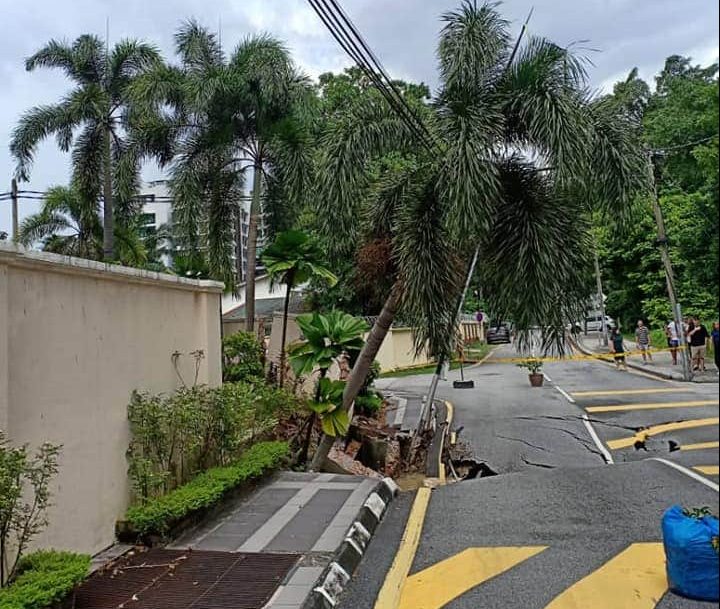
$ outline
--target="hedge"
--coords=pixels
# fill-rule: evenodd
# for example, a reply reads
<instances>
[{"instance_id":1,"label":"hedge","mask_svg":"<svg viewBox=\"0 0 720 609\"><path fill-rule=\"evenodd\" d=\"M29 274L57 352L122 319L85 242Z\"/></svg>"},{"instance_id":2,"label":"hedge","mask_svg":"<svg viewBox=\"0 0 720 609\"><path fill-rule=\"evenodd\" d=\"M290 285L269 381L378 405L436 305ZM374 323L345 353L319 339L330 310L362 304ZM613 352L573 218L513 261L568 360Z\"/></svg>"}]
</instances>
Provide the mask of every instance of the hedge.
<instances>
[{"instance_id":1,"label":"hedge","mask_svg":"<svg viewBox=\"0 0 720 609\"><path fill-rule=\"evenodd\" d=\"M148 500L145 504L130 507L126 514L126 520L134 532L140 535L155 534L165 535L173 526L192 513L212 506L222 499L225 493L245 482L258 478L268 471L279 467L289 456L289 448L287 442L262 442L254 445L244 453L234 465L212 468L198 475L194 479L163 496Z\"/></svg>"},{"instance_id":2,"label":"hedge","mask_svg":"<svg viewBox=\"0 0 720 609\"><path fill-rule=\"evenodd\" d=\"M90 562L90 556L50 550L40 550L32 553L22 558L16 578L9 586L0 590L0 609L44 609L63 600L73 589L78 584L84 580L88 573Z\"/></svg>"}]
</instances>

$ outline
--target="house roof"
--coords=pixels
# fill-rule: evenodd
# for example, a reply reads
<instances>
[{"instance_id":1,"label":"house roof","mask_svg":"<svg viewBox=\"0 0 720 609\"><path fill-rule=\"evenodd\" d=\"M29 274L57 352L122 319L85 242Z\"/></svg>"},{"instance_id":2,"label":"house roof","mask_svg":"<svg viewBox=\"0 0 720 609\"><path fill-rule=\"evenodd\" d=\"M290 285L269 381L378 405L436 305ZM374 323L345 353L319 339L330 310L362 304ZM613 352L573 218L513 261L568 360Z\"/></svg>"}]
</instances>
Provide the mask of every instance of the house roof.
<instances>
[{"instance_id":1,"label":"house roof","mask_svg":"<svg viewBox=\"0 0 720 609\"><path fill-rule=\"evenodd\" d=\"M284 305L284 297L255 299L255 317L270 317L276 312L282 312ZM244 304L235 308L223 315L223 321L235 321L244 320L246 316L246 308ZM299 313L304 311L302 294L292 293L290 298L289 309L289 313Z\"/></svg>"}]
</instances>

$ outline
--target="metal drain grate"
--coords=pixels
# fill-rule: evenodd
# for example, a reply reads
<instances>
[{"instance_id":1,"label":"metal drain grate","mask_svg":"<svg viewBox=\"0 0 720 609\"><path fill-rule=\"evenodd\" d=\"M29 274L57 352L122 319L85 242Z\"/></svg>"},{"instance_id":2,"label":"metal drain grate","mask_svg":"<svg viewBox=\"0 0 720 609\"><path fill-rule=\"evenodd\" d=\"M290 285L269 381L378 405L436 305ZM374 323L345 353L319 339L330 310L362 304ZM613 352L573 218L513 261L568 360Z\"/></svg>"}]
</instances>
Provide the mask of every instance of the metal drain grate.
<instances>
[{"instance_id":1,"label":"metal drain grate","mask_svg":"<svg viewBox=\"0 0 720 609\"><path fill-rule=\"evenodd\" d=\"M82 585L77 591L74 605L76 609L262 609L300 557L293 554L250 554L202 551L183 551L154 549L147 552L134 555L123 561L113 570L95 576Z\"/></svg>"}]
</instances>

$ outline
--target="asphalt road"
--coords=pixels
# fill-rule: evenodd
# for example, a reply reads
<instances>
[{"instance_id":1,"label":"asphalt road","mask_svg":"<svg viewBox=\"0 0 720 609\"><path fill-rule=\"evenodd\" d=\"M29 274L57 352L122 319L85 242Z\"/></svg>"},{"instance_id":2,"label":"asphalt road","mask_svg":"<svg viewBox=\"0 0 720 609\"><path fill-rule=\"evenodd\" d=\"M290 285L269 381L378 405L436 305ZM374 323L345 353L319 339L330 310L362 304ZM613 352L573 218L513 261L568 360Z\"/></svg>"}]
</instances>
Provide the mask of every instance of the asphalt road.
<instances>
[{"instance_id":1,"label":"asphalt road","mask_svg":"<svg viewBox=\"0 0 720 609\"><path fill-rule=\"evenodd\" d=\"M683 385L618 371L601 362L564 362L546 365L545 371L550 381L541 389L530 389L525 372L508 363L490 361L467 372L475 382L475 390L453 390L449 382L440 384L440 395L455 403L456 425L464 427L461 437L472 442L476 455L500 475L450 485L433 490L400 609L508 609L697 609L716 605L684 599L665 591L662 565L660 521L663 511L674 504L719 508L717 491L664 463L648 458L661 457L688 467L718 467L717 449L704 445L718 441L718 423L650 435L643 447L619 446L646 428L662 424L718 417L717 385ZM372 608L400 543L411 502L407 494L381 526L340 607ZM425 393L429 382L428 376L385 381L395 388ZM586 414L598 436L594 441L583 418ZM506 346L493 357L513 356ZM687 449L670 451L670 440ZM713 402L690 406L678 402ZM605 452L615 464L606 465Z\"/></svg>"}]
</instances>

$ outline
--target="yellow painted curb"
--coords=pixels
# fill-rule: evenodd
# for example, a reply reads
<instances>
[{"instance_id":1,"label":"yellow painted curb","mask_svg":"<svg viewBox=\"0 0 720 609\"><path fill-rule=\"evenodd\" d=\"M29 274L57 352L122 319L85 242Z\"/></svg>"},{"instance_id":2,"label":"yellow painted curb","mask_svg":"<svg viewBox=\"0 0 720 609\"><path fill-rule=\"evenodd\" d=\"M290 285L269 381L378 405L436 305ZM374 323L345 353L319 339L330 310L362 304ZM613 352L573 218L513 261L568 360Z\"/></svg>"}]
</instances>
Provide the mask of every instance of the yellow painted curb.
<instances>
[{"instance_id":1,"label":"yellow painted curb","mask_svg":"<svg viewBox=\"0 0 720 609\"><path fill-rule=\"evenodd\" d=\"M404 586L418 547L431 494L431 490L427 488L420 488L417 492L400 545L374 606L375 609L398 609Z\"/></svg>"},{"instance_id":2,"label":"yellow painted curb","mask_svg":"<svg viewBox=\"0 0 720 609\"><path fill-rule=\"evenodd\" d=\"M688 390L684 388L654 388L650 389L636 389L614 390L581 391L571 393L571 397L596 397L620 395L638 395L651 394L666 393L687 392Z\"/></svg>"},{"instance_id":3,"label":"yellow painted curb","mask_svg":"<svg viewBox=\"0 0 720 609\"><path fill-rule=\"evenodd\" d=\"M692 468L697 471L706 475L719 475L720 471L720 466L715 465L713 466L696 466Z\"/></svg>"},{"instance_id":4,"label":"yellow painted curb","mask_svg":"<svg viewBox=\"0 0 720 609\"><path fill-rule=\"evenodd\" d=\"M670 402L652 403L623 404L602 406L595 406L586 408L587 413L627 412L630 411L677 408L690 408L714 405L718 404L717 400L700 400L698 401Z\"/></svg>"},{"instance_id":5,"label":"yellow painted curb","mask_svg":"<svg viewBox=\"0 0 720 609\"><path fill-rule=\"evenodd\" d=\"M699 450L716 448L720 447L720 441L709 441L711 442L706 442L690 444L680 446L680 450L683 451Z\"/></svg>"}]
</instances>

